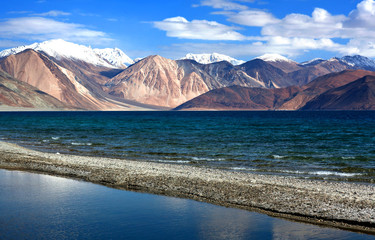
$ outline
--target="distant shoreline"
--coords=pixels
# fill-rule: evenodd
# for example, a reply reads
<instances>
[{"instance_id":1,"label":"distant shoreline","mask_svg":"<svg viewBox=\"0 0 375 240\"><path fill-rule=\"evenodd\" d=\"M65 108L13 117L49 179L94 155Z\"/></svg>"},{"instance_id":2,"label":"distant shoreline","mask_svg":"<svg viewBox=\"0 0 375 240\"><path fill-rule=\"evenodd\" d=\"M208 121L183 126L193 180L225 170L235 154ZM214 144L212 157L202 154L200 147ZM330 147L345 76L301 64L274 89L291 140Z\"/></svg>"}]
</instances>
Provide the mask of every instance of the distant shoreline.
<instances>
[{"instance_id":1,"label":"distant shoreline","mask_svg":"<svg viewBox=\"0 0 375 240\"><path fill-rule=\"evenodd\" d=\"M120 160L116 159L44 153L27 149L14 144L0 141L0 168L11 170L21 170L79 179L116 188L192 199L229 207L241 208L268 214L268 215L333 227L375 234L375 185L351 183L318 181L298 179L291 177L274 176L235 172L168 164Z\"/></svg>"},{"instance_id":2,"label":"distant shoreline","mask_svg":"<svg viewBox=\"0 0 375 240\"><path fill-rule=\"evenodd\" d=\"M230 109L210 108L189 108L178 110L174 108L146 109L148 108L140 109L119 109L99 110L77 109L70 109L48 108L35 108L19 107L15 107L4 105L0 105L0 113L3 112L152 112L157 111L164 112L162 111L183 112L239 112L243 111L244 112L375 112L375 110L353 110L331 109L304 110L282 109L238 109L234 108Z\"/></svg>"}]
</instances>

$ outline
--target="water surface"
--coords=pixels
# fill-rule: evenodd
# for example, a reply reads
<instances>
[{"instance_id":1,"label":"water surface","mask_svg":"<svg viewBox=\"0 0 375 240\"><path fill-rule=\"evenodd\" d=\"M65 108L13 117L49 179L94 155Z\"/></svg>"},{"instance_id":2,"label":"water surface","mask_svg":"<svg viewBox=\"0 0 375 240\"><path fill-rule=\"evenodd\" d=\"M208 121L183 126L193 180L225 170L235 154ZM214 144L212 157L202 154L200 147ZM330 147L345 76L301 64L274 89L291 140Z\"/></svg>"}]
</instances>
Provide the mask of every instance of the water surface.
<instances>
[{"instance_id":1,"label":"water surface","mask_svg":"<svg viewBox=\"0 0 375 240\"><path fill-rule=\"evenodd\" d=\"M57 177L13 171L0 170L0 239L183 239L284 239L375 239L375 236L368 235L288 221L270 217L266 215L241 210L222 207L190 200L147 194L118 190L94 184Z\"/></svg>"},{"instance_id":2,"label":"water surface","mask_svg":"<svg viewBox=\"0 0 375 240\"><path fill-rule=\"evenodd\" d=\"M375 178L375 112L353 112L349 111L337 112L239 112L34 112L0 113L0 139L18 143L25 146L44 151L94 156L101 156L140 161L148 161L218 168L230 171L241 171L268 174L288 175L305 178L366 182L373 183Z\"/></svg>"}]
</instances>

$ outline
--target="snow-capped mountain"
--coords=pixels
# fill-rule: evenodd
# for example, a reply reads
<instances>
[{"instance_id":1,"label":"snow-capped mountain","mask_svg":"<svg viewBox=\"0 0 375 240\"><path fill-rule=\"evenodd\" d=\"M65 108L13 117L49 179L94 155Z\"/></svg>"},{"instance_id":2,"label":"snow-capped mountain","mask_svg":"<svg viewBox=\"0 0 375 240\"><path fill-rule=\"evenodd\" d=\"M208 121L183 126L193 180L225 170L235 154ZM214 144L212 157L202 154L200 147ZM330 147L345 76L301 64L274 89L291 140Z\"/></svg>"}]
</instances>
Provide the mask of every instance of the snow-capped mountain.
<instances>
[{"instance_id":1,"label":"snow-capped mountain","mask_svg":"<svg viewBox=\"0 0 375 240\"><path fill-rule=\"evenodd\" d=\"M286 73L294 72L295 71L300 70L301 67L294 61L283 56L278 54L264 54L264 55L257 57L253 60L262 60L273 66L278 68L282 70Z\"/></svg>"},{"instance_id":2,"label":"snow-capped mountain","mask_svg":"<svg viewBox=\"0 0 375 240\"><path fill-rule=\"evenodd\" d=\"M314 66L321 63L328 62L339 62L343 64L346 64L350 66L349 68L358 69L368 70L371 71L375 71L375 61L372 59L363 56L357 55L353 55L355 56L345 56L340 58L336 57L331 58L327 60L326 60L320 58L312 59L312 60L300 63L301 66Z\"/></svg>"},{"instance_id":3,"label":"snow-capped mountain","mask_svg":"<svg viewBox=\"0 0 375 240\"><path fill-rule=\"evenodd\" d=\"M121 50L117 48L110 48L100 49L96 48L95 50L94 48L94 52L107 61L113 65L119 68L126 67L132 64L134 64L134 61L130 58Z\"/></svg>"},{"instance_id":4,"label":"snow-capped mountain","mask_svg":"<svg viewBox=\"0 0 375 240\"><path fill-rule=\"evenodd\" d=\"M134 59L134 63L136 63L146 58L146 57L141 58L143 57L138 58Z\"/></svg>"},{"instance_id":5,"label":"snow-capped mountain","mask_svg":"<svg viewBox=\"0 0 375 240\"><path fill-rule=\"evenodd\" d=\"M356 68L368 70L373 71L375 70L375 61L369 58L363 56L357 55L353 56L345 56L339 59L341 61L346 63L351 66Z\"/></svg>"},{"instance_id":6,"label":"snow-capped mountain","mask_svg":"<svg viewBox=\"0 0 375 240\"><path fill-rule=\"evenodd\" d=\"M30 45L22 46L10 49L5 50L0 53L0 58L19 53L27 49L32 49L38 52L42 52L58 60L64 59L77 60L82 61L98 66L106 67L111 68L119 68L120 62L125 63L130 63L133 61L124 53L118 49L93 49L89 47L65 41L61 39L55 39L39 43L35 43Z\"/></svg>"},{"instance_id":7,"label":"snow-capped mountain","mask_svg":"<svg viewBox=\"0 0 375 240\"><path fill-rule=\"evenodd\" d=\"M300 65L305 66L309 66L316 65L324 61L327 61L321 58L316 58L314 59L300 63Z\"/></svg>"},{"instance_id":8,"label":"snow-capped mountain","mask_svg":"<svg viewBox=\"0 0 375 240\"><path fill-rule=\"evenodd\" d=\"M180 60L187 59L194 60L199 63L203 64L207 64L224 61L230 62L233 65L239 65L245 63L245 61L239 60L236 59L226 55L216 53L208 54L195 54L189 53L184 57Z\"/></svg>"},{"instance_id":9,"label":"snow-capped mountain","mask_svg":"<svg viewBox=\"0 0 375 240\"><path fill-rule=\"evenodd\" d=\"M254 58L256 59L260 59L267 62L294 62L294 61L287 58L281 55L277 54L264 54L264 55Z\"/></svg>"}]
</instances>

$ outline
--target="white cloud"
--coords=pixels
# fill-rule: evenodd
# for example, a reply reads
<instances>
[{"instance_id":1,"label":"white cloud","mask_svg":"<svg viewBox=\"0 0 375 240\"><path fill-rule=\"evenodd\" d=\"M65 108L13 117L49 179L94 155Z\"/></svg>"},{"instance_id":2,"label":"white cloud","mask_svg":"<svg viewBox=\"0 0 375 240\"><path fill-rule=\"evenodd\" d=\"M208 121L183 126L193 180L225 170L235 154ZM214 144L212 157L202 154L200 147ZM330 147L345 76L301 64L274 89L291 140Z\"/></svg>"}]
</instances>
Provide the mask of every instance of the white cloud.
<instances>
[{"instance_id":1,"label":"white cloud","mask_svg":"<svg viewBox=\"0 0 375 240\"><path fill-rule=\"evenodd\" d=\"M245 10L249 8L245 5L237 3L235 2L253 2L253 0L239 0L235 1L231 0L204 0L198 5L193 5L196 6L207 6L212 7L216 9L231 10Z\"/></svg>"},{"instance_id":2,"label":"white cloud","mask_svg":"<svg viewBox=\"0 0 375 240\"><path fill-rule=\"evenodd\" d=\"M333 16L325 10L320 8L316 8L313 12L311 16L300 14L290 14L276 23L272 23L264 26L262 30L262 35L275 36L291 37L312 38L331 38L340 37L341 32L342 28L342 22L347 18L343 15Z\"/></svg>"},{"instance_id":3,"label":"white cloud","mask_svg":"<svg viewBox=\"0 0 375 240\"><path fill-rule=\"evenodd\" d=\"M66 16L71 15L71 13L55 10L51 10L51 11L43 13L35 14L32 15L39 16L49 16L53 17L62 16Z\"/></svg>"},{"instance_id":4,"label":"white cloud","mask_svg":"<svg viewBox=\"0 0 375 240\"><path fill-rule=\"evenodd\" d=\"M229 17L228 20L229 21L242 25L247 26L260 26L258 27L265 26L271 24L278 23L280 20L276 18L270 13L259 10L245 10L247 11L242 11L238 13L232 13L234 12L228 13L223 13Z\"/></svg>"},{"instance_id":5,"label":"white cloud","mask_svg":"<svg viewBox=\"0 0 375 240\"><path fill-rule=\"evenodd\" d=\"M375 40L373 39L352 39L343 47L337 50L339 51L341 55L361 55L369 57L375 57Z\"/></svg>"},{"instance_id":6,"label":"white cloud","mask_svg":"<svg viewBox=\"0 0 375 240\"><path fill-rule=\"evenodd\" d=\"M154 26L159 29L167 32L167 36L172 37L183 39L189 39L212 40L237 40L241 41L247 38L234 30L238 29L238 28L221 24L214 21L200 20L195 20L189 21L182 17L175 17L173 18L164 19L163 21L153 22Z\"/></svg>"},{"instance_id":7,"label":"white cloud","mask_svg":"<svg viewBox=\"0 0 375 240\"><path fill-rule=\"evenodd\" d=\"M250 10L235 12L223 12L222 14L229 16L228 20L244 26L257 26L262 27L261 31L262 35L267 36L297 37L300 38L343 38L341 39L375 38L375 0L364 0L358 4L356 9L351 12L348 16L342 15L332 15L326 10L321 8L317 8L312 12L311 16L303 14L294 13L286 15L283 19L277 19L270 13L259 10Z\"/></svg>"},{"instance_id":8,"label":"white cloud","mask_svg":"<svg viewBox=\"0 0 375 240\"><path fill-rule=\"evenodd\" d=\"M311 16L300 14L290 14L286 16L278 22L267 24L263 27L261 33L266 36L298 37L301 38L331 38L354 39L366 39L375 38L375 0L364 0L357 5L357 9L353 10L348 16L342 15L332 15L324 9L316 8L313 12Z\"/></svg>"},{"instance_id":9,"label":"white cloud","mask_svg":"<svg viewBox=\"0 0 375 240\"><path fill-rule=\"evenodd\" d=\"M375 25L375 20L374 22L375 14L375 1L373 0L364 0L357 5L357 9L353 10L349 15L349 19L344 23L345 26L351 28L363 28L374 27Z\"/></svg>"},{"instance_id":10,"label":"white cloud","mask_svg":"<svg viewBox=\"0 0 375 240\"><path fill-rule=\"evenodd\" d=\"M64 40L71 41L81 42L83 43L94 42L99 44L105 42L111 41L111 40L106 33L99 31L91 30L80 24L62 22L46 18L40 17L25 17L23 18L15 18L0 22L0 39L16 39L33 40L42 41L57 38L66 39Z\"/></svg>"}]
</instances>

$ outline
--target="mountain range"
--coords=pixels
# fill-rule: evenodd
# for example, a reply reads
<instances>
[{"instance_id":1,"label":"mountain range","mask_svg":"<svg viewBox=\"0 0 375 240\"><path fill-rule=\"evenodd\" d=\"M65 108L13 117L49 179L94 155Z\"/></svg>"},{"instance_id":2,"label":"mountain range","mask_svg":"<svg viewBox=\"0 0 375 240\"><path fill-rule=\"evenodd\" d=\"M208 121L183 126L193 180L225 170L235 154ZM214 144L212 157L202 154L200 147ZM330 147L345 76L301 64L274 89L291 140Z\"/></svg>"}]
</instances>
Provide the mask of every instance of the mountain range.
<instances>
[{"instance_id":1,"label":"mountain range","mask_svg":"<svg viewBox=\"0 0 375 240\"><path fill-rule=\"evenodd\" d=\"M250 88L238 86L234 86L212 90L185 103L177 107L176 110L205 110L209 109L226 110L375 110L375 104L374 100L375 92L375 87L372 81L375 81L375 72L363 70L346 70L341 72L325 75L318 78L306 85L301 87L295 86L274 89L260 88ZM361 91L356 89L361 85Z\"/></svg>"},{"instance_id":2,"label":"mountain range","mask_svg":"<svg viewBox=\"0 0 375 240\"><path fill-rule=\"evenodd\" d=\"M348 56L326 60L316 59L303 63L299 63L276 54L267 54L245 62L220 54L188 54L183 59L175 60L167 59L157 55L151 56L135 61L129 58L124 52L117 48L97 49L60 40L53 40L21 47L0 51L0 101L2 105L36 108L107 110L186 109L220 109L273 110L301 110L352 109L361 110L374 108L372 93L374 84L372 82L375 75L375 61L362 56Z\"/></svg>"}]
</instances>

